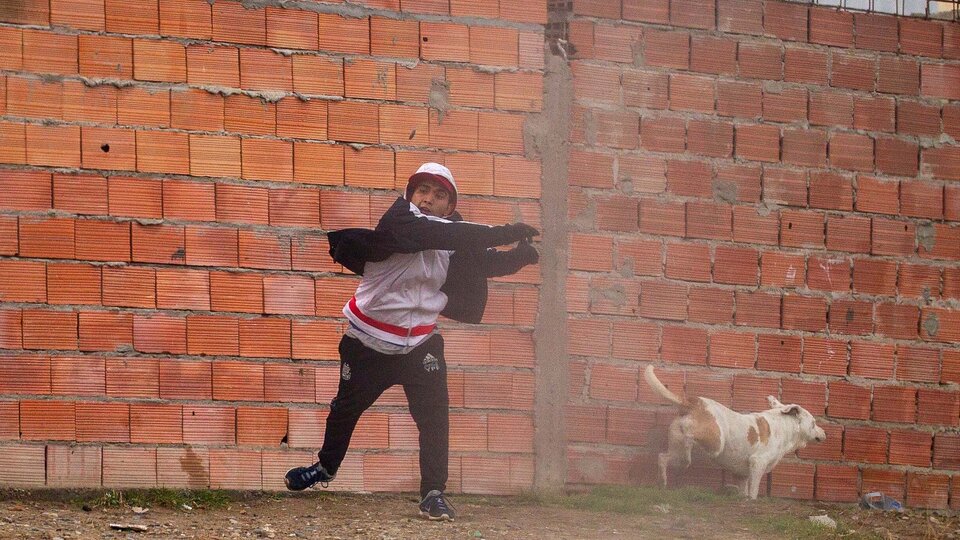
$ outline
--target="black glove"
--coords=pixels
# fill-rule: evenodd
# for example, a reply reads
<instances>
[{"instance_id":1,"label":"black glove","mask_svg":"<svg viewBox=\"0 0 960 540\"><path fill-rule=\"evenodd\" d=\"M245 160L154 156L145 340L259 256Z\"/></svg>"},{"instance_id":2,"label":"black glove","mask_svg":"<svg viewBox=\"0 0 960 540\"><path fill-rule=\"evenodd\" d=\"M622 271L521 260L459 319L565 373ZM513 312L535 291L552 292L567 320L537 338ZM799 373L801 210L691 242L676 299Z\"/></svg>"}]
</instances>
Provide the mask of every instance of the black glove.
<instances>
[{"instance_id":1,"label":"black glove","mask_svg":"<svg viewBox=\"0 0 960 540\"><path fill-rule=\"evenodd\" d=\"M526 240L522 240L512 251L516 252L517 259L523 266L535 264L539 261L539 252Z\"/></svg>"},{"instance_id":2,"label":"black glove","mask_svg":"<svg viewBox=\"0 0 960 540\"><path fill-rule=\"evenodd\" d=\"M539 236L540 232L535 228L527 224L521 222L510 224L505 226L509 231L513 242L532 239L535 236Z\"/></svg>"}]
</instances>

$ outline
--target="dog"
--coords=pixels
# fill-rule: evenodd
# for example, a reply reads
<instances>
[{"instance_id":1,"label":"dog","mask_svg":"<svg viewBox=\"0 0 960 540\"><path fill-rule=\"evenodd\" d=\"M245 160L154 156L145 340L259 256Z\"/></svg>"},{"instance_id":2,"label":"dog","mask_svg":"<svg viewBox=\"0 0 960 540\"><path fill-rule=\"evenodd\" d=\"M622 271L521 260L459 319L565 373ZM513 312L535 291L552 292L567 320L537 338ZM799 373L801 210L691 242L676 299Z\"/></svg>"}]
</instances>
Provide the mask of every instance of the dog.
<instances>
[{"instance_id":1,"label":"dog","mask_svg":"<svg viewBox=\"0 0 960 540\"><path fill-rule=\"evenodd\" d=\"M652 365L648 365L644 373L647 384L659 395L682 408L685 414L673 420L669 428L669 445L667 451L659 454L658 461L661 486L667 486L667 467L687 468L690 464L692 447L696 444L709 455L723 468L737 476L740 493L751 499L756 499L763 476L774 468L784 456L804 447L811 441L822 442L827 436L809 412L797 404L785 405L772 396L767 397L770 410L742 415L709 398L695 396L683 401L657 379Z\"/></svg>"}]
</instances>

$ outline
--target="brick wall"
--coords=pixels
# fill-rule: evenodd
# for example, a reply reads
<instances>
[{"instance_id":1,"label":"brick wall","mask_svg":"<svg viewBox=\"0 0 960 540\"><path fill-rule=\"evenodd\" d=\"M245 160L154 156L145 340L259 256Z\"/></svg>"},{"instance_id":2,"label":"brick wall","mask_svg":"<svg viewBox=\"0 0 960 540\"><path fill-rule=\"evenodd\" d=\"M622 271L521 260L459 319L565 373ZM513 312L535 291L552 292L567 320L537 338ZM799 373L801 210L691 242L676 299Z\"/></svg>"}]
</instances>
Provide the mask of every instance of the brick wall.
<instances>
[{"instance_id":1,"label":"brick wall","mask_svg":"<svg viewBox=\"0 0 960 540\"><path fill-rule=\"evenodd\" d=\"M575 0L569 24L575 97L569 173L570 269L567 280L570 396L567 407L568 483L650 483L673 409L658 402L639 375L647 363L656 362L665 384L688 395L705 395L741 411L764 409L767 393L804 406L819 418L829 438L779 465L762 489L776 496L850 502L866 491L881 490L914 506L960 508L960 388L960 38L960 24L848 12L769 0ZM696 466L675 482L727 482L718 470Z\"/></svg>"},{"instance_id":2,"label":"brick wall","mask_svg":"<svg viewBox=\"0 0 960 540\"><path fill-rule=\"evenodd\" d=\"M524 156L524 117L541 109L545 5L492 0L360 0L348 4L183 0L17 0L0 5L0 486L178 486L277 490L286 467L311 462L338 379L337 346L343 322L339 311L358 281L328 259L325 231L374 224L421 161L443 161L454 170L462 193L460 210L472 220L500 223L521 219L539 224L539 161ZM494 284L483 326L445 324L451 373L451 490L509 494L530 487L533 476L533 324L537 308L539 271L534 267ZM414 490L418 484L415 425L406 413L403 392L395 387L363 418L334 489ZM510 356L499 354L499 342L510 342Z\"/></svg>"}]
</instances>

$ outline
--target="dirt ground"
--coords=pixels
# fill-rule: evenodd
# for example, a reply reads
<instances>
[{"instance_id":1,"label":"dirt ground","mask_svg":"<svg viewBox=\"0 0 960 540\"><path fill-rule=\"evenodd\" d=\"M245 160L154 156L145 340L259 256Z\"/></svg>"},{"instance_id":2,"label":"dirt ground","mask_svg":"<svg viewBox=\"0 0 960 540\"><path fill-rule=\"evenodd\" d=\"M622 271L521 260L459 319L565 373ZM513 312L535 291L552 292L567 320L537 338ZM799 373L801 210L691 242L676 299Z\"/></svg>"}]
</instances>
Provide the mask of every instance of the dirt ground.
<instances>
[{"instance_id":1,"label":"dirt ground","mask_svg":"<svg viewBox=\"0 0 960 540\"><path fill-rule=\"evenodd\" d=\"M54 539L219 538L418 539L546 539L721 538L725 539L788 538L960 538L960 519L956 515L909 511L899 514L860 509L854 505L832 505L773 499L746 501L734 496L717 496L694 491L678 495L654 489L615 488L588 495L560 496L551 498L452 496L459 515L454 523L432 523L417 516L415 495L326 493L313 491L298 495L171 492L103 492L0 491L0 538ZM837 530L814 526L808 516L826 514L839 523ZM128 530L112 530L111 524L127 526ZM134 531L130 526L140 526L144 531Z\"/></svg>"}]
</instances>

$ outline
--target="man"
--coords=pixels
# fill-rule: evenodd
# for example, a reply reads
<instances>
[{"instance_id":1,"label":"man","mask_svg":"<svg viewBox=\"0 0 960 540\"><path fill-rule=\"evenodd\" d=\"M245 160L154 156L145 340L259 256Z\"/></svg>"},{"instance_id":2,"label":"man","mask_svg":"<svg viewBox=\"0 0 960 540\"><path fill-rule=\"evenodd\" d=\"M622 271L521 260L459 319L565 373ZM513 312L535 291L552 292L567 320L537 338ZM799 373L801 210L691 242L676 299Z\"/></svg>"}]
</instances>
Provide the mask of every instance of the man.
<instances>
[{"instance_id":1,"label":"man","mask_svg":"<svg viewBox=\"0 0 960 540\"><path fill-rule=\"evenodd\" d=\"M384 213L375 230L349 229L329 233L332 257L362 278L354 296L342 310L350 325L339 345L341 369L338 393L331 403L318 463L289 470L284 478L288 488L295 491L333 480L346 452L359 417L390 386L401 384L419 432L421 483L420 514L432 520L454 520L456 513L443 494L448 474L448 436L449 422L447 378L443 341L435 325L439 315L466 322L480 322L487 297L486 278L510 274L538 261L538 254L528 241L539 231L523 223L494 226L463 222L455 212L458 191L451 171L438 163L425 163L410 177L404 194ZM513 250L501 251L489 248L520 242Z\"/></svg>"}]
</instances>

